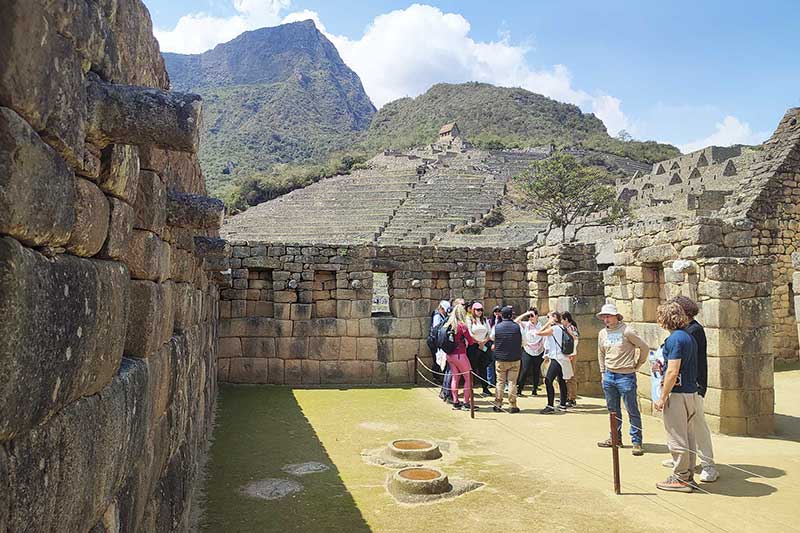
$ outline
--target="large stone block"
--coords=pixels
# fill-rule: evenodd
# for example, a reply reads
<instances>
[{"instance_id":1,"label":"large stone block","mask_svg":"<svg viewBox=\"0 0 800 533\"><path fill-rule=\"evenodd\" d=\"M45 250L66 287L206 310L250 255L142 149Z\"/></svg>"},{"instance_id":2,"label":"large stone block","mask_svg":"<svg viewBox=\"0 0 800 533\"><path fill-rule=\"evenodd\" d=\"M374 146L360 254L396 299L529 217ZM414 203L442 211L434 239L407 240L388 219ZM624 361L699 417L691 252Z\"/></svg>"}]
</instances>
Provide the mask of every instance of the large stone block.
<instances>
[{"instance_id":1,"label":"large stone block","mask_svg":"<svg viewBox=\"0 0 800 533\"><path fill-rule=\"evenodd\" d=\"M276 342L274 338L242 338L241 340L243 356L253 358L272 358L276 357ZM223 341L220 338L220 343Z\"/></svg>"},{"instance_id":2,"label":"large stone block","mask_svg":"<svg viewBox=\"0 0 800 533\"><path fill-rule=\"evenodd\" d=\"M163 280L168 278L170 273L170 261L171 251L169 245L153 232L149 231L134 229L131 234L122 259L128 265L133 279L156 280Z\"/></svg>"},{"instance_id":3,"label":"large stone block","mask_svg":"<svg viewBox=\"0 0 800 533\"><path fill-rule=\"evenodd\" d=\"M99 257L118 260L123 258L127 249L133 228L134 212L132 207L124 202L113 197L109 197L110 215L106 240L99 252Z\"/></svg>"},{"instance_id":4,"label":"large stone block","mask_svg":"<svg viewBox=\"0 0 800 533\"><path fill-rule=\"evenodd\" d=\"M312 336L322 336L341 337L347 335L347 325L345 320L330 318L319 318L310 320L298 320L293 323L293 335L297 337Z\"/></svg>"},{"instance_id":5,"label":"large stone block","mask_svg":"<svg viewBox=\"0 0 800 533\"><path fill-rule=\"evenodd\" d=\"M722 329L706 328L707 348L709 356L726 357L739 357L745 355L764 355L772 352L772 336L769 328L747 329L735 328Z\"/></svg>"},{"instance_id":6,"label":"large stone block","mask_svg":"<svg viewBox=\"0 0 800 533\"><path fill-rule=\"evenodd\" d=\"M10 108L20 114L52 146L75 168L79 168L83 163L86 98L81 61L69 40L57 32L54 18L43 6L41 2L27 2L17 0L0 2L0 35L4 36L0 50L0 105Z\"/></svg>"},{"instance_id":7,"label":"large stone block","mask_svg":"<svg viewBox=\"0 0 800 533\"><path fill-rule=\"evenodd\" d=\"M137 86L106 83L93 74L88 73L86 90L87 112L86 137L94 144L101 147L114 143L157 146L166 149L188 152L195 152L198 145L202 105L201 98L197 95Z\"/></svg>"},{"instance_id":8,"label":"large stone block","mask_svg":"<svg viewBox=\"0 0 800 533\"><path fill-rule=\"evenodd\" d=\"M268 363L268 383L273 384L281 385L285 383L284 366L284 360L276 358L267 359Z\"/></svg>"},{"instance_id":9,"label":"large stone block","mask_svg":"<svg viewBox=\"0 0 800 533\"><path fill-rule=\"evenodd\" d=\"M280 337L276 339L276 353L277 357L287 360L292 359L302 359L308 357L308 338L302 337Z\"/></svg>"},{"instance_id":10,"label":"large stone block","mask_svg":"<svg viewBox=\"0 0 800 533\"><path fill-rule=\"evenodd\" d=\"M407 361L415 359L419 352L419 341L416 339L394 339L392 342L392 361Z\"/></svg>"},{"instance_id":11,"label":"large stone block","mask_svg":"<svg viewBox=\"0 0 800 533\"><path fill-rule=\"evenodd\" d=\"M81 396L95 393L111 379L119 364L127 319L128 273L122 264L102 261L94 261L63 255L50 259L25 248L12 238L0 238L0 317L0 375L5 376L0 382L0 441L33 426Z\"/></svg>"},{"instance_id":12,"label":"large stone block","mask_svg":"<svg viewBox=\"0 0 800 533\"><path fill-rule=\"evenodd\" d=\"M312 359L327 360L335 360L340 359L340 355L341 339L338 337L310 337L308 340L308 357Z\"/></svg>"},{"instance_id":13,"label":"large stone block","mask_svg":"<svg viewBox=\"0 0 800 533\"><path fill-rule=\"evenodd\" d=\"M284 360L284 384L291 385L298 385L302 383L303 372L302 361L300 360Z\"/></svg>"},{"instance_id":14,"label":"large stone block","mask_svg":"<svg viewBox=\"0 0 800 533\"><path fill-rule=\"evenodd\" d=\"M371 382L371 363L367 361L320 361L320 382L323 384L364 384Z\"/></svg>"},{"instance_id":15,"label":"large stone block","mask_svg":"<svg viewBox=\"0 0 800 533\"><path fill-rule=\"evenodd\" d=\"M67 243L75 221L76 186L73 172L55 152L41 140L34 130L12 110L0 106L0 233L8 234L28 245L41 246L61 246Z\"/></svg>"},{"instance_id":16,"label":"large stone block","mask_svg":"<svg viewBox=\"0 0 800 533\"><path fill-rule=\"evenodd\" d=\"M148 357L156 353L163 343L165 323L168 319L169 310L172 306L166 300L167 296L164 285L145 280L130 280L130 318L126 334L125 347L125 356L143 358Z\"/></svg>"},{"instance_id":17,"label":"large stone block","mask_svg":"<svg viewBox=\"0 0 800 533\"><path fill-rule=\"evenodd\" d=\"M386 364L387 370L387 379L389 383L411 383L413 380L410 375L407 362L403 361L399 362L389 362Z\"/></svg>"},{"instance_id":18,"label":"large stone block","mask_svg":"<svg viewBox=\"0 0 800 533\"><path fill-rule=\"evenodd\" d=\"M92 256L98 253L106 239L110 217L110 208L105 196L95 184L82 178L76 178L76 189L75 221L68 241L65 248L73 254L81 256Z\"/></svg>"},{"instance_id":19,"label":"large stone block","mask_svg":"<svg viewBox=\"0 0 800 533\"><path fill-rule=\"evenodd\" d=\"M168 189L167 196L167 222L170 226L186 228L217 230L221 225L224 212L224 206L222 201L217 199L195 194L181 192L173 189Z\"/></svg>"},{"instance_id":20,"label":"large stone block","mask_svg":"<svg viewBox=\"0 0 800 533\"><path fill-rule=\"evenodd\" d=\"M249 358L239 357L231 360L228 377L228 381L232 383L241 383L264 384L268 383L268 369L267 360L262 358Z\"/></svg>"},{"instance_id":21,"label":"large stone block","mask_svg":"<svg viewBox=\"0 0 800 533\"><path fill-rule=\"evenodd\" d=\"M220 338L219 343L218 354L220 358L226 358L243 357L243 351L242 340L237 337L227 337L225 338ZM245 357L254 357L249 352Z\"/></svg>"},{"instance_id":22,"label":"large stone block","mask_svg":"<svg viewBox=\"0 0 800 533\"><path fill-rule=\"evenodd\" d=\"M301 365L302 375L301 380L303 384L311 384L313 385L320 384L321 380L320 371L320 362L313 360L302 360Z\"/></svg>"},{"instance_id":23,"label":"large stone block","mask_svg":"<svg viewBox=\"0 0 800 533\"><path fill-rule=\"evenodd\" d=\"M159 235L163 232L166 222L166 187L159 175L152 171L140 170L136 199L133 206L135 212L134 229L149 230Z\"/></svg>"},{"instance_id":24,"label":"large stone block","mask_svg":"<svg viewBox=\"0 0 800 533\"><path fill-rule=\"evenodd\" d=\"M104 191L130 204L134 204L137 196L140 169L138 147L129 145L116 144L106 147L101 154L101 170L98 182L99 187Z\"/></svg>"},{"instance_id":25,"label":"large stone block","mask_svg":"<svg viewBox=\"0 0 800 533\"><path fill-rule=\"evenodd\" d=\"M263 317L249 317L245 318L237 318L220 321L219 332L219 337L287 337L292 335L292 328L293 324L291 321L274 319Z\"/></svg>"},{"instance_id":26,"label":"large stone block","mask_svg":"<svg viewBox=\"0 0 800 533\"><path fill-rule=\"evenodd\" d=\"M407 338L411 336L411 325L412 319L406 318L380 317L359 319L359 327L361 336L375 337L402 338Z\"/></svg>"},{"instance_id":27,"label":"large stone block","mask_svg":"<svg viewBox=\"0 0 800 533\"><path fill-rule=\"evenodd\" d=\"M149 430L153 425L151 403L148 394L148 377L146 364L125 359L115 379L98 394L81 399L64 409L48 421L16 439L9 457L11 514L9 524L10 531L87 531L99 521L113 496L121 490L129 466L136 463L146 448Z\"/></svg>"}]
</instances>

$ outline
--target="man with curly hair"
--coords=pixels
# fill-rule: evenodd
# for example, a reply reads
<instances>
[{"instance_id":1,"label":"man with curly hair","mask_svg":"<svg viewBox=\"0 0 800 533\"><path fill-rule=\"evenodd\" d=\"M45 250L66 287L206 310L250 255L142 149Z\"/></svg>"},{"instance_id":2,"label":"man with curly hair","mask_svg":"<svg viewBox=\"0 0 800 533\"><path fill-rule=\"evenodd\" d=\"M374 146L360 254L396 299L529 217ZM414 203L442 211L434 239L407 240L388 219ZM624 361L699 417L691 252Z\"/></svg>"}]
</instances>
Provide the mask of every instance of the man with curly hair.
<instances>
[{"instance_id":1,"label":"man with curly hair","mask_svg":"<svg viewBox=\"0 0 800 533\"><path fill-rule=\"evenodd\" d=\"M707 358L707 341L703 326L694 317L700 312L696 303L688 297L680 295L670 299L670 302L678 303L683 309L689 320L688 325L683 329L695 339L697 346L697 380L698 390L695 396L696 414L693 425L702 469L700 475L700 482L713 482L720 478L715 463L710 429L704 415L704 399L707 388L708 363ZM664 460L663 465L673 468L672 460Z\"/></svg>"},{"instance_id":2,"label":"man with curly hair","mask_svg":"<svg viewBox=\"0 0 800 533\"><path fill-rule=\"evenodd\" d=\"M668 437L667 443L673 458L673 473L664 481L655 484L658 489L668 491L693 492L693 474L696 462L696 446L693 419L697 416L695 398L697 391L697 345L693 337L683 329L690 321L679 303L669 302L657 307L657 323L671 332L663 344L663 365L666 369L663 380L659 398L654 404L655 409L663 412L663 423Z\"/></svg>"}]
</instances>

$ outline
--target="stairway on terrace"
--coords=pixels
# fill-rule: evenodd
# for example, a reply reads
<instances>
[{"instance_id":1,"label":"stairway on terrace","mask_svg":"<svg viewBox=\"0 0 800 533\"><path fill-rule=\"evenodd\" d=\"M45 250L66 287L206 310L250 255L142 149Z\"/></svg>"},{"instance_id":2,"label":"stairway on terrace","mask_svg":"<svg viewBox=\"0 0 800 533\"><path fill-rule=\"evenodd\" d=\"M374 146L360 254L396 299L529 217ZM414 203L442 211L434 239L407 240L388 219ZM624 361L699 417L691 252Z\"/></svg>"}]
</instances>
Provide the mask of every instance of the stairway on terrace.
<instances>
[{"instance_id":1,"label":"stairway on terrace","mask_svg":"<svg viewBox=\"0 0 800 533\"><path fill-rule=\"evenodd\" d=\"M349 175L330 178L291 192L274 200L256 206L227 220L221 232L230 240L247 240L273 242L347 244L373 242L410 195L419 181L415 168L396 169L358 170Z\"/></svg>"},{"instance_id":2,"label":"stairway on terrace","mask_svg":"<svg viewBox=\"0 0 800 533\"><path fill-rule=\"evenodd\" d=\"M505 190L507 178L493 173L478 173L461 170L442 168L423 176L420 181L413 189L377 239L378 245L422 245L430 243L438 235L452 231L458 227L475 222L501 203Z\"/></svg>"},{"instance_id":3,"label":"stairway on terrace","mask_svg":"<svg viewBox=\"0 0 800 533\"><path fill-rule=\"evenodd\" d=\"M503 248L520 247L530 245L536 240L539 233L547 228L547 223L543 221L531 220L515 220L506 222L494 227L485 228L480 234L464 234L451 232L437 236L432 243L450 246L469 247L499 247Z\"/></svg>"}]
</instances>

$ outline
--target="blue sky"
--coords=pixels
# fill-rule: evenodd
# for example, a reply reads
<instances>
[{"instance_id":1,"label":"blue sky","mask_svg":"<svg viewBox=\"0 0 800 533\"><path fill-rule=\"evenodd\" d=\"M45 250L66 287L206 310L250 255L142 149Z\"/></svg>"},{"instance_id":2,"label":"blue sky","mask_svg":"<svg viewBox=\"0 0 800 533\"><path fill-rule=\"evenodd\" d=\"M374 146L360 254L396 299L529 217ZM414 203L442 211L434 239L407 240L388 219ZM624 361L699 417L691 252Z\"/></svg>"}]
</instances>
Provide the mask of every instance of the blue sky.
<instances>
[{"instance_id":1,"label":"blue sky","mask_svg":"<svg viewBox=\"0 0 800 533\"><path fill-rule=\"evenodd\" d=\"M800 3L793 1L738 2L706 1L635 2L631 1L434 1L417 3L383 0L341 2L316 0L146 0L163 51L200 52L245 30L311 17L336 46L345 61L359 74L369 95L378 106L400 96L417 96L435 82L479 80L506 86L520 86L575 105L602 118L613 136L622 127L639 139L653 139L678 145L685 151L711 144L760 143L770 134L787 108L800 105L800 55L795 44Z\"/></svg>"}]
</instances>

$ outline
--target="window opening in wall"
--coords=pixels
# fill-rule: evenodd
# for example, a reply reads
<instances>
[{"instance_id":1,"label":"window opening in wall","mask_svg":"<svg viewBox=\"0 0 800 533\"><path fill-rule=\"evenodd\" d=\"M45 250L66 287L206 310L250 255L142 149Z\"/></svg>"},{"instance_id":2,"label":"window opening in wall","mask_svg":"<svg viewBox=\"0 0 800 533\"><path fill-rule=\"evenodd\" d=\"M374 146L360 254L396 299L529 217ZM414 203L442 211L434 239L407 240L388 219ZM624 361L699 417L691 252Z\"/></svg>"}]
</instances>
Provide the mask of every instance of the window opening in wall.
<instances>
[{"instance_id":1,"label":"window opening in wall","mask_svg":"<svg viewBox=\"0 0 800 533\"><path fill-rule=\"evenodd\" d=\"M436 309L441 300L450 300L449 273L442 271L432 271L430 298L432 307L431 312Z\"/></svg>"},{"instance_id":2,"label":"window opening in wall","mask_svg":"<svg viewBox=\"0 0 800 533\"><path fill-rule=\"evenodd\" d=\"M373 283L372 316L391 316L390 307L390 288L391 278L390 273L380 272L373 272Z\"/></svg>"},{"instance_id":3,"label":"window opening in wall","mask_svg":"<svg viewBox=\"0 0 800 533\"><path fill-rule=\"evenodd\" d=\"M641 295L642 301L642 318L644 322L657 322L657 309L660 304L665 302L667 298L663 265L659 264L643 265L643 278ZM634 297L638 297L637 293Z\"/></svg>"},{"instance_id":4,"label":"window opening in wall","mask_svg":"<svg viewBox=\"0 0 800 533\"><path fill-rule=\"evenodd\" d=\"M490 309L498 305L502 306L504 304L503 297L503 278L504 272L493 272L487 271L486 273L484 307Z\"/></svg>"},{"instance_id":5,"label":"window opening in wall","mask_svg":"<svg viewBox=\"0 0 800 533\"><path fill-rule=\"evenodd\" d=\"M549 312L549 289L547 271L536 271L536 292L535 296L536 306L541 316Z\"/></svg>"},{"instance_id":6,"label":"window opening in wall","mask_svg":"<svg viewBox=\"0 0 800 533\"><path fill-rule=\"evenodd\" d=\"M248 274L248 285L246 295L247 303L246 316L274 317L274 310L273 271L264 269L250 268Z\"/></svg>"},{"instance_id":7,"label":"window opening in wall","mask_svg":"<svg viewBox=\"0 0 800 533\"><path fill-rule=\"evenodd\" d=\"M334 318L337 316L336 295L336 273L332 271L315 271L314 276L312 297L314 318Z\"/></svg>"}]
</instances>

